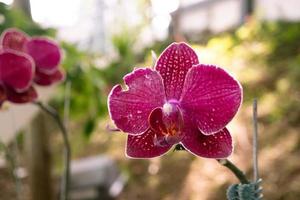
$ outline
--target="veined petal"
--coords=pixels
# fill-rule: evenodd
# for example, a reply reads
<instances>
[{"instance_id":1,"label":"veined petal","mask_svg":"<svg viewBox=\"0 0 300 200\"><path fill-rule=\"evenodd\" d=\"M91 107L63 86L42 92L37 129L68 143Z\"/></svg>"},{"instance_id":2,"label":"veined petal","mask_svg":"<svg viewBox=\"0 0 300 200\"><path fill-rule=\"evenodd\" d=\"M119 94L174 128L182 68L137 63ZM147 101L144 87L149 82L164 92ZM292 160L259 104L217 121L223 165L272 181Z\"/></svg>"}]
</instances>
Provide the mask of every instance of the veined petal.
<instances>
[{"instance_id":1,"label":"veined petal","mask_svg":"<svg viewBox=\"0 0 300 200\"><path fill-rule=\"evenodd\" d=\"M10 49L20 51L24 51L24 49L25 43L29 41L29 36L25 33L15 28L8 28L10 29L6 29L1 35L0 42L0 46L2 46L4 50L5 49Z\"/></svg>"},{"instance_id":2,"label":"veined petal","mask_svg":"<svg viewBox=\"0 0 300 200\"><path fill-rule=\"evenodd\" d=\"M24 53L15 51L13 50L5 50L0 53L0 81L5 85L12 88L17 92L23 92L25 91L31 86L34 75L35 69L33 61L30 57Z\"/></svg>"},{"instance_id":3,"label":"veined petal","mask_svg":"<svg viewBox=\"0 0 300 200\"><path fill-rule=\"evenodd\" d=\"M199 63L198 58L196 54L193 49L184 43L174 43L167 47L164 51L160 56L157 61L155 68L161 75L163 79L166 92L166 96L168 100L171 99L179 99L181 94L185 79L187 73L190 68L194 65Z\"/></svg>"},{"instance_id":4,"label":"veined petal","mask_svg":"<svg viewBox=\"0 0 300 200\"><path fill-rule=\"evenodd\" d=\"M140 135L132 136L134 135L128 135L126 149L126 155L131 158L151 158L163 155L164 154L173 146L171 145L162 145L162 146L155 144L155 138L157 137L161 137L163 136L159 133L155 132L151 129L148 129L147 131Z\"/></svg>"},{"instance_id":5,"label":"veined petal","mask_svg":"<svg viewBox=\"0 0 300 200\"><path fill-rule=\"evenodd\" d=\"M187 74L186 80L180 101L181 108L192 118L202 133L208 135L219 131L225 127L232 119L237 112L241 104L242 98L242 88L238 81L237 81L224 70L215 66L203 65L198 65L191 68Z\"/></svg>"},{"instance_id":6,"label":"veined petal","mask_svg":"<svg viewBox=\"0 0 300 200\"><path fill-rule=\"evenodd\" d=\"M38 96L36 90L32 87L29 88L29 89L24 92L20 93L18 93L11 89L6 89L7 96L7 100L8 100L14 103L26 103L34 101Z\"/></svg>"},{"instance_id":7,"label":"veined petal","mask_svg":"<svg viewBox=\"0 0 300 200\"><path fill-rule=\"evenodd\" d=\"M165 94L162 79L158 72L153 70L149 68L144 68L140 69L137 69L132 72L124 77L125 84L128 86L128 90L122 90L122 86L118 85L113 88L108 98L108 104L111 117L117 127L121 130L128 133L133 135L140 134L146 131L149 126L148 122L148 118L152 110L157 107L161 107L165 100Z\"/></svg>"},{"instance_id":8,"label":"veined petal","mask_svg":"<svg viewBox=\"0 0 300 200\"><path fill-rule=\"evenodd\" d=\"M64 80L65 76L64 77L64 72L62 70L58 69L52 74L48 74L44 73L41 71L37 69L34 79L34 82L39 85L46 86L52 85L54 83Z\"/></svg>"},{"instance_id":9,"label":"veined petal","mask_svg":"<svg viewBox=\"0 0 300 200\"><path fill-rule=\"evenodd\" d=\"M55 71L56 71L61 60L62 54L58 44L57 45L54 41L47 38L41 37L33 37L31 40L26 43L25 48L26 53L33 57L34 60L37 68L45 73L51 74Z\"/></svg>"},{"instance_id":10,"label":"veined petal","mask_svg":"<svg viewBox=\"0 0 300 200\"><path fill-rule=\"evenodd\" d=\"M187 150L196 155L201 157L210 158L225 158L229 156L232 152L232 139L230 134L228 130L225 128L218 132L212 135L205 135L200 132L197 128L191 128L187 127L186 132L183 139L182 140L182 144Z\"/></svg>"}]
</instances>

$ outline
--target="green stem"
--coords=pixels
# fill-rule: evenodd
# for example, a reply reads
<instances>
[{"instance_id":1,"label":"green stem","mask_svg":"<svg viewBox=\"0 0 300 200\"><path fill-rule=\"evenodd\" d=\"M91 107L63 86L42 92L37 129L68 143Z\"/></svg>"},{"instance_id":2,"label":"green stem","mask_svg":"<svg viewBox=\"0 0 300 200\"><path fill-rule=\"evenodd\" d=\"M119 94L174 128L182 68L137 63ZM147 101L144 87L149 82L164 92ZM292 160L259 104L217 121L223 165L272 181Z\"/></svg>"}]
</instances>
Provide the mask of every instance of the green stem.
<instances>
[{"instance_id":1,"label":"green stem","mask_svg":"<svg viewBox=\"0 0 300 200\"><path fill-rule=\"evenodd\" d=\"M235 165L230 161L227 159L217 159L218 162L222 165L228 168L239 180L242 184L249 184L249 181L243 172Z\"/></svg>"},{"instance_id":2,"label":"green stem","mask_svg":"<svg viewBox=\"0 0 300 200\"><path fill-rule=\"evenodd\" d=\"M61 131L63 139L64 145L64 161L65 165L64 170L64 174L62 179L61 186L60 200L68 200L68 194L70 178L70 169L71 151L70 142L69 142L67 130L61 118L56 110L49 106L45 105L41 102L34 102L35 106L36 105L48 114L55 120L59 127Z\"/></svg>"}]
</instances>

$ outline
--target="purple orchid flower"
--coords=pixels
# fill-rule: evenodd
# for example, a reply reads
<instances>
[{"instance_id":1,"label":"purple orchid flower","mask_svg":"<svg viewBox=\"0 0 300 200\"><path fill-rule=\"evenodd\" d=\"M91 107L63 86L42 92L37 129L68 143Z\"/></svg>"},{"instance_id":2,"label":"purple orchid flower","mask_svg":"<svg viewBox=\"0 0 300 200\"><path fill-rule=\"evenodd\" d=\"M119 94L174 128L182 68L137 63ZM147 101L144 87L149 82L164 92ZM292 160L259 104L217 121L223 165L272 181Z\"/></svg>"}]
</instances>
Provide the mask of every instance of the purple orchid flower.
<instances>
[{"instance_id":1,"label":"purple orchid flower","mask_svg":"<svg viewBox=\"0 0 300 200\"><path fill-rule=\"evenodd\" d=\"M33 101L37 98L37 94L35 90L32 86L35 71L35 67L34 62L31 57L26 54L12 50L1 50L0 53L0 108L2 103L7 100L16 103L25 103Z\"/></svg>"},{"instance_id":2,"label":"purple orchid flower","mask_svg":"<svg viewBox=\"0 0 300 200\"><path fill-rule=\"evenodd\" d=\"M35 63L36 68L36 72L34 78L34 82L39 85L47 86L64 79L64 73L59 67L62 55L59 45L54 42L54 41L44 37L30 37L25 33L17 29L13 28L9 28L2 33L0 40L0 44L3 49L12 49L18 51L24 52L32 57Z\"/></svg>"},{"instance_id":3,"label":"purple orchid flower","mask_svg":"<svg viewBox=\"0 0 300 200\"><path fill-rule=\"evenodd\" d=\"M116 126L122 131L128 133L126 149L126 156L133 158L151 158L165 154L174 144L181 144L190 152L198 156L209 158L224 158L229 156L232 152L232 139L230 133L225 127L232 119L237 112L241 104L242 98L242 88L238 81L231 76L224 70L216 66L200 64L196 54L191 47L184 43L173 43L161 54L157 61L154 69L146 68L135 69L133 72L124 77L124 81L128 89L122 89L121 85L116 85L112 90L108 98L109 113Z\"/></svg>"}]
</instances>

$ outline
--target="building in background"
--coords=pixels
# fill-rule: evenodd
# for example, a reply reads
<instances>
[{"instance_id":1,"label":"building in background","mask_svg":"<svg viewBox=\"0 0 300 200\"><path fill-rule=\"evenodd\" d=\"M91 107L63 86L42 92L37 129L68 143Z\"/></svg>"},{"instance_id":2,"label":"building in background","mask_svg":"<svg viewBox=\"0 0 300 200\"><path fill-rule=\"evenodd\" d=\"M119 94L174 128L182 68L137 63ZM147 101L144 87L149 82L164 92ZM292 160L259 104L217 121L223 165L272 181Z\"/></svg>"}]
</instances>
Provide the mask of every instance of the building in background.
<instances>
[{"instance_id":1,"label":"building in background","mask_svg":"<svg viewBox=\"0 0 300 200\"><path fill-rule=\"evenodd\" d=\"M249 13L253 11L258 18L262 20L277 20L300 21L300 1L296 0L288 0L284 1L278 0L186 0L182 0L179 9L172 13L173 18L172 29L173 31L190 36L197 35L202 32L207 31L214 33L219 33L236 27L243 23Z\"/></svg>"},{"instance_id":2,"label":"building in background","mask_svg":"<svg viewBox=\"0 0 300 200\"><path fill-rule=\"evenodd\" d=\"M128 28L143 25L139 38L139 45L143 45L147 46L156 40L163 40L167 38L170 24L172 24L171 30L180 32L181 34L198 35L202 32L207 31L214 33L222 32L240 25L249 11L249 2L253 2L254 8L251 6L250 10L254 9L254 13L262 20L281 20L300 21L300 0L191 0L133 0L129 3L125 0L30 0L32 19L44 26L57 28L59 37L64 40L76 43L83 49L106 54L111 54L113 50L111 42L112 35L117 34L126 26ZM5 3L12 4L14 0L0 0ZM146 4L142 8L141 4Z\"/></svg>"}]
</instances>

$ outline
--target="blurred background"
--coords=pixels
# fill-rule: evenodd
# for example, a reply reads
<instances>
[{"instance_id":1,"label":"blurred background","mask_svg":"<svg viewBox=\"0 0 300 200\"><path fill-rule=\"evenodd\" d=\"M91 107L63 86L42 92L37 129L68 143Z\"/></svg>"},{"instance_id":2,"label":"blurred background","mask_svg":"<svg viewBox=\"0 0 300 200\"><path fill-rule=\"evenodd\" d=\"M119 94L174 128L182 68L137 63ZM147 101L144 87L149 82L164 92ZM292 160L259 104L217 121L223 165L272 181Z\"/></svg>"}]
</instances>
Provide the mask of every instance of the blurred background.
<instances>
[{"instance_id":1,"label":"blurred background","mask_svg":"<svg viewBox=\"0 0 300 200\"><path fill-rule=\"evenodd\" d=\"M234 138L234 153L229 158L247 173L248 178L252 177L252 99L258 97L259 133L259 166L265 199L280 200L297 200L300 196L300 39L300 0L134 0L130 1L122 0L0 0L0 31L10 27L17 27L30 35L42 35L56 38L60 43L64 52L64 60L61 66L66 70L67 78L63 83L49 88L39 88L40 99L57 109L64 118L69 130L72 149L72 172L71 199L161 200L225 200L226 188L237 181L233 175L214 160L198 158L184 151L170 151L166 156L149 160L131 160L125 157L124 151L126 135L122 133L109 131L114 127L108 116L106 103L108 94L113 85L122 82L122 77L136 67L153 65L151 49L158 55L173 41L187 41L197 52L200 62L218 65L227 69L241 82L244 89L244 97L243 104L235 119L228 126ZM15 105L6 103L0 113L0 199L7 200L17 199L15 183L20 194L19 199L33 199L32 194L36 190L47 193L45 200L55 198L59 192L59 177L62 172L62 139L56 124L32 105ZM11 175L11 167L15 168L14 173L19 180L14 180ZM37 182L30 181L30 176L36 176ZM40 172L32 171L33 166Z\"/></svg>"}]
</instances>

